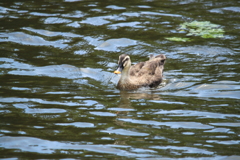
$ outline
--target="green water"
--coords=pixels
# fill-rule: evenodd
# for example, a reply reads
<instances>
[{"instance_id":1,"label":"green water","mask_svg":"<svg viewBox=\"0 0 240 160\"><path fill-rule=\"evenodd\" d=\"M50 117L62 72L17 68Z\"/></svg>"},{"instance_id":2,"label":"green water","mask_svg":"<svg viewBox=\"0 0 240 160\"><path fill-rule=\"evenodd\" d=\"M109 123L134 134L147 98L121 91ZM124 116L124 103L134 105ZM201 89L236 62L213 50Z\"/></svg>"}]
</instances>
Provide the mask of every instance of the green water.
<instances>
[{"instance_id":1,"label":"green water","mask_svg":"<svg viewBox=\"0 0 240 160\"><path fill-rule=\"evenodd\" d=\"M93 1L79 0L31 1L1 0L0 6L0 158L5 159L145 159L168 159L235 160L240 159L240 111L239 107L240 97L240 52L239 48L240 40L240 3L236 1L159 1L155 0L145 1ZM168 57L165 65L163 86L154 89L142 88L136 91L126 92L120 91L115 88L120 77L112 73L117 68L118 56L124 53L130 55L133 63L147 60L150 54L164 54ZM224 30L224 38L205 39L198 36L186 36L186 31L177 30L183 22L208 21L217 25ZM168 37L185 37L190 38L191 42L176 42L167 40Z\"/></svg>"}]
</instances>

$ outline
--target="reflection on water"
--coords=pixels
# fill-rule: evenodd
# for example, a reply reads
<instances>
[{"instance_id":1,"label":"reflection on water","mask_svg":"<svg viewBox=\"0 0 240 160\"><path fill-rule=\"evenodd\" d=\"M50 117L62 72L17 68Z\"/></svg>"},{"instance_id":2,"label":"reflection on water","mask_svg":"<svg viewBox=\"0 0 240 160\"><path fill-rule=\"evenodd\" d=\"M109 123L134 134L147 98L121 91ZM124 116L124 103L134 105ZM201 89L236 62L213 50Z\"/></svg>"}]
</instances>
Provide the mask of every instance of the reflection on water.
<instances>
[{"instance_id":1,"label":"reflection on water","mask_svg":"<svg viewBox=\"0 0 240 160\"><path fill-rule=\"evenodd\" d=\"M40 1L13 1L1 0L0 5L0 17L1 21L0 34L0 136L1 158L28 159L52 159L66 158L79 159L83 158L104 159L185 159L207 159L235 160L240 159L239 148L240 123L239 104L240 100L239 61L239 4L234 1L155 1L99 1L67 0L50 2ZM156 89L142 88L136 91L119 91L115 87L120 77L112 73L117 67L118 56L124 53L131 55L133 63L147 60L150 54L165 54L168 58L165 68L163 84ZM164 38L171 37L180 37L186 34L178 30L180 23L195 21L209 21L222 27L225 31L223 39L205 39L195 36L190 37L192 42L171 42Z\"/></svg>"}]
</instances>

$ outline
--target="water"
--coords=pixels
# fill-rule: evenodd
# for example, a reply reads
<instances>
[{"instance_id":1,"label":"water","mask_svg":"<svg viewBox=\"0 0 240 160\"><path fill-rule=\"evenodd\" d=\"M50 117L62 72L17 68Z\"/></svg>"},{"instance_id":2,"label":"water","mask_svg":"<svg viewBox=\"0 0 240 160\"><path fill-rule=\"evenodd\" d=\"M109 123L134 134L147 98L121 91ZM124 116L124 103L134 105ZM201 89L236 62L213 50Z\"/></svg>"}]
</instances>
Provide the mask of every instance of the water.
<instances>
[{"instance_id":1,"label":"water","mask_svg":"<svg viewBox=\"0 0 240 160\"><path fill-rule=\"evenodd\" d=\"M11 1L1 0L0 5L0 99L0 158L9 159L78 159L82 158L103 159L194 159L235 160L240 159L240 111L239 107L240 97L239 65L240 53L239 47L240 41L240 3L236 1L156 1L87 1L83 0L31 1ZM163 54L167 56L162 87L154 89L143 88L136 91L127 92L119 91L115 87L119 77L113 73L117 66L118 56L123 53L130 54L133 63L147 60L149 54ZM181 23L195 21L209 21L220 26L225 31L224 38L208 39L193 36L191 42L173 42L166 39L168 37L177 37L185 34L177 30Z\"/></svg>"}]
</instances>

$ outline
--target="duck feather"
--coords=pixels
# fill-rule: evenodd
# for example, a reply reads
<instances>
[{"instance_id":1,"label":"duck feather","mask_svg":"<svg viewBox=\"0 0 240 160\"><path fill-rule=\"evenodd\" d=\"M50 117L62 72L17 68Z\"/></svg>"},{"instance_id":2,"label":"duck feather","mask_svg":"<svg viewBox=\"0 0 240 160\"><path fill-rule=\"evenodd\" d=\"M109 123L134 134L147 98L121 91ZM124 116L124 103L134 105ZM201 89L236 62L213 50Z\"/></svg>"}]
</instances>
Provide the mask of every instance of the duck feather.
<instances>
[{"instance_id":1,"label":"duck feather","mask_svg":"<svg viewBox=\"0 0 240 160\"><path fill-rule=\"evenodd\" d=\"M138 63L132 66L131 67L131 63L130 56L129 56L125 54L119 55L118 68L114 73L121 73L117 71L121 71L122 74L119 81L117 85L117 88L121 90L133 90L137 89L141 87L157 87L162 81L164 66L166 58L166 56L162 54L155 56L154 58L153 54L148 61Z\"/></svg>"}]
</instances>

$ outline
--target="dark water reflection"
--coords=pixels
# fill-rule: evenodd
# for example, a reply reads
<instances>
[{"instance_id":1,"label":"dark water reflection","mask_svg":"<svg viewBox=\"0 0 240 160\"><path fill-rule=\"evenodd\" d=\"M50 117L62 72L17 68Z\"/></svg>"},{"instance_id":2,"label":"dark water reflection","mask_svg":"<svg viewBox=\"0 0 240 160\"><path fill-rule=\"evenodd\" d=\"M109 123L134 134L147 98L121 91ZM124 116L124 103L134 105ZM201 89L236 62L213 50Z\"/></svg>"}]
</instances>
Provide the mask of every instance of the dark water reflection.
<instances>
[{"instance_id":1,"label":"dark water reflection","mask_svg":"<svg viewBox=\"0 0 240 160\"><path fill-rule=\"evenodd\" d=\"M0 158L27 159L64 159L69 158L78 159L82 158L105 159L204 159L229 159L233 160L240 159L240 129L240 107L239 55L240 5L238 1L156 1L84 1L80 0L46 1L11 1L1 0L0 5L0 108ZM119 91L115 87L119 77L112 73L116 66L118 55L124 53L131 55L133 63L148 59L149 54L165 54L168 58L165 68L163 85L155 89L145 88L130 92ZM205 21L220 25L225 31L224 38L212 39L205 39L192 36L193 42L172 42L164 39L168 37L177 37L186 34L176 30L182 22Z\"/></svg>"}]
</instances>

